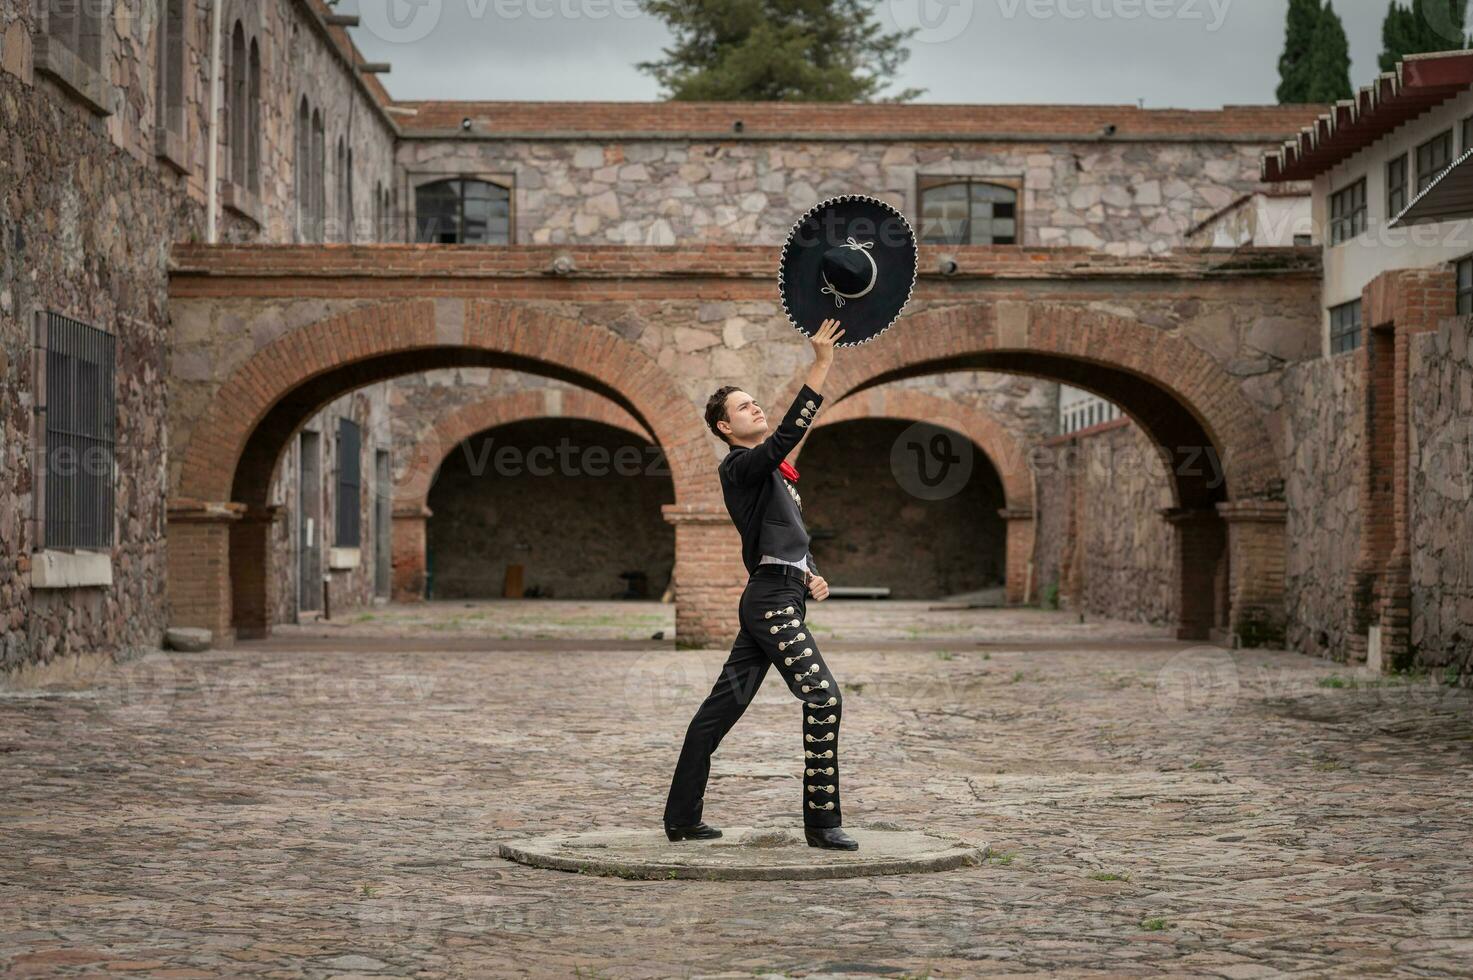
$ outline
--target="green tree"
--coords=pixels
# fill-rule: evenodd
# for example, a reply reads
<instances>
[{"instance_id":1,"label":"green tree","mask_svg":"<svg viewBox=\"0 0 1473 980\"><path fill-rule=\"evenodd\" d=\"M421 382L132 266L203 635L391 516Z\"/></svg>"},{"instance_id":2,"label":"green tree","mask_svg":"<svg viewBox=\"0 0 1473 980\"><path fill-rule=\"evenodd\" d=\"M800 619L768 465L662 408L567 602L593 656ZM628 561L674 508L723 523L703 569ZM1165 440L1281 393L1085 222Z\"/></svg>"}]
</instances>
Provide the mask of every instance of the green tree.
<instances>
[{"instance_id":1,"label":"green tree","mask_svg":"<svg viewBox=\"0 0 1473 980\"><path fill-rule=\"evenodd\" d=\"M1276 94L1280 104L1306 103L1312 101L1307 97L1310 56L1315 33L1322 14L1321 0L1290 0L1286 20L1284 49L1279 60L1280 81Z\"/></svg>"},{"instance_id":2,"label":"green tree","mask_svg":"<svg viewBox=\"0 0 1473 980\"><path fill-rule=\"evenodd\" d=\"M637 63L636 68L655 77L669 99L708 101L874 101L903 102L916 98L925 90L909 88L887 97L880 96L910 52L903 44L918 28L887 33L876 19L869 0L639 0L642 11L664 20L674 38L674 46L663 49L664 59Z\"/></svg>"},{"instance_id":3,"label":"green tree","mask_svg":"<svg viewBox=\"0 0 1473 980\"><path fill-rule=\"evenodd\" d=\"M1333 9L1333 4L1327 0L1315 32L1309 62L1306 96L1306 101L1313 103L1328 103L1352 97L1353 91L1350 80L1350 61L1348 40L1342 22Z\"/></svg>"},{"instance_id":4,"label":"green tree","mask_svg":"<svg viewBox=\"0 0 1473 980\"><path fill-rule=\"evenodd\" d=\"M1380 69L1384 72L1394 71L1397 63L1407 55L1430 52L1465 49L1470 45L1467 30L1467 0L1412 0L1408 6L1392 0L1383 23L1382 34L1383 50L1379 58Z\"/></svg>"}]
</instances>

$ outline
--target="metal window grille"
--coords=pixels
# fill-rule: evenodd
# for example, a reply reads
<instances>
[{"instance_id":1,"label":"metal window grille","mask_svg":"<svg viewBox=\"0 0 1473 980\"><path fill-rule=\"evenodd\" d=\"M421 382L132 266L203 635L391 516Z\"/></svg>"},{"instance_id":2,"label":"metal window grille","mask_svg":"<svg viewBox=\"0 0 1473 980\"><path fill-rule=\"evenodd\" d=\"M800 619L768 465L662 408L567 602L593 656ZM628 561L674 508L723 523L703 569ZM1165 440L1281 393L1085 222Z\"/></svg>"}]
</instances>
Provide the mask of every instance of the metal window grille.
<instances>
[{"instance_id":1,"label":"metal window grille","mask_svg":"<svg viewBox=\"0 0 1473 980\"><path fill-rule=\"evenodd\" d=\"M361 505L361 429L354 421L345 418L339 420L338 439L338 484L335 544L340 547L356 547L360 545Z\"/></svg>"},{"instance_id":2,"label":"metal window grille","mask_svg":"<svg viewBox=\"0 0 1473 980\"><path fill-rule=\"evenodd\" d=\"M1361 345L1361 300L1355 300L1330 309L1330 343L1331 353L1335 354L1353 350Z\"/></svg>"},{"instance_id":3,"label":"metal window grille","mask_svg":"<svg viewBox=\"0 0 1473 980\"><path fill-rule=\"evenodd\" d=\"M109 550L113 543L115 488L115 337L109 333L55 313L43 312L37 316L35 344L39 370L44 386L37 400L39 447L43 457L36 469L42 484L37 490L40 530L37 538L45 549Z\"/></svg>"}]
</instances>

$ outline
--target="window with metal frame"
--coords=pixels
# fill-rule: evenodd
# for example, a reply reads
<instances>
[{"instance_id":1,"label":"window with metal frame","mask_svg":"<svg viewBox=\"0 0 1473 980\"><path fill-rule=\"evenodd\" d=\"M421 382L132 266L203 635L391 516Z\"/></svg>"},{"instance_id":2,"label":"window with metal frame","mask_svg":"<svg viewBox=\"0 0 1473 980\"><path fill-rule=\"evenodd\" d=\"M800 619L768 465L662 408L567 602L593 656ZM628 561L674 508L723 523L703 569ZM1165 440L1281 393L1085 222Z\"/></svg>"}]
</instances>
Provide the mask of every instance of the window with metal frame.
<instances>
[{"instance_id":1,"label":"window with metal frame","mask_svg":"<svg viewBox=\"0 0 1473 980\"><path fill-rule=\"evenodd\" d=\"M1388 162L1386 172L1387 221L1395 217L1408 205L1408 162L1407 155L1403 154Z\"/></svg>"},{"instance_id":2,"label":"window with metal frame","mask_svg":"<svg viewBox=\"0 0 1473 980\"><path fill-rule=\"evenodd\" d=\"M37 369L42 384L36 403L39 460L37 496L38 542L45 549L110 550L114 536L116 410L115 335L56 313L42 312L36 318Z\"/></svg>"},{"instance_id":3,"label":"window with metal frame","mask_svg":"<svg viewBox=\"0 0 1473 980\"><path fill-rule=\"evenodd\" d=\"M1361 346L1361 301L1358 299L1330 308L1330 348L1332 355L1353 350Z\"/></svg>"},{"instance_id":4,"label":"window with metal frame","mask_svg":"<svg viewBox=\"0 0 1473 980\"><path fill-rule=\"evenodd\" d=\"M453 178L422 185L416 189L416 241L452 244L510 244L510 189L500 184L469 178Z\"/></svg>"},{"instance_id":5,"label":"window with metal frame","mask_svg":"<svg viewBox=\"0 0 1473 980\"><path fill-rule=\"evenodd\" d=\"M158 98L156 119L158 127L183 138L187 131L185 97L185 37L187 0L165 0L158 21L157 45Z\"/></svg>"},{"instance_id":6,"label":"window with metal frame","mask_svg":"<svg viewBox=\"0 0 1473 980\"><path fill-rule=\"evenodd\" d=\"M1458 314L1468 314L1473 313L1473 256L1459 260L1456 264L1456 309Z\"/></svg>"},{"instance_id":7,"label":"window with metal frame","mask_svg":"<svg viewBox=\"0 0 1473 980\"><path fill-rule=\"evenodd\" d=\"M1452 160L1453 132L1449 130L1416 147L1417 193L1426 189L1439 174L1448 167Z\"/></svg>"},{"instance_id":8,"label":"window with metal frame","mask_svg":"<svg viewBox=\"0 0 1473 980\"><path fill-rule=\"evenodd\" d=\"M361 538L361 428L351 419L344 418L339 420L338 432L336 524L335 544L339 547L359 547Z\"/></svg>"},{"instance_id":9,"label":"window with metal frame","mask_svg":"<svg viewBox=\"0 0 1473 980\"><path fill-rule=\"evenodd\" d=\"M1016 244L1020 241L1019 187L993 180L947 177L921 177L919 183L921 222L920 240L928 244L989 245Z\"/></svg>"},{"instance_id":10,"label":"window with metal frame","mask_svg":"<svg viewBox=\"0 0 1473 980\"><path fill-rule=\"evenodd\" d=\"M1366 230L1367 209L1366 204L1366 180L1361 178L1331 196L1331 244L1335 245L1355 238Z\"/></svg>"},{"instance_id":11,"label":"window with metal frame","mask_svg":"<svg viewBox=\"0 0 1473 980\"><path fill-rule=\"evenodd\" d=\"M1462 143L1461 144L1461 152L1465 153L1473 148L1473 116L1469 116L1462 121L1461 128Z\"/></svg>"}]
</instances>

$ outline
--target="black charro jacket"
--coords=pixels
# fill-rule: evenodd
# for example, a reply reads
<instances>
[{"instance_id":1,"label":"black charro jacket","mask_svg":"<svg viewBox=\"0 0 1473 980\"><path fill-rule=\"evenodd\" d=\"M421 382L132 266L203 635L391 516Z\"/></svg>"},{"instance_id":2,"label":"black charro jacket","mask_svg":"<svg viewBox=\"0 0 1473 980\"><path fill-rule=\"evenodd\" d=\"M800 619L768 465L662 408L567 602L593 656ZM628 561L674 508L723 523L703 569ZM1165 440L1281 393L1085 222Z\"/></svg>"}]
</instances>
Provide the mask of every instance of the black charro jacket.
<instances>
[{"instance_id":1,"label":"black charro jacket","mask_svg":"<svg viewBox=\"0 0 1473 980\"><path fill-rule=\"evenodd\" d=\"M823 396L805 383L775 429L756 447L731 446L719 465L719 473L726 507L741 536L743 561L750 575L755 570L763 553L795 562L807 558L810 571L817 575L800 509L788 491L778 466L806 434L822 403Z\"/></svg>"}]
</instances>

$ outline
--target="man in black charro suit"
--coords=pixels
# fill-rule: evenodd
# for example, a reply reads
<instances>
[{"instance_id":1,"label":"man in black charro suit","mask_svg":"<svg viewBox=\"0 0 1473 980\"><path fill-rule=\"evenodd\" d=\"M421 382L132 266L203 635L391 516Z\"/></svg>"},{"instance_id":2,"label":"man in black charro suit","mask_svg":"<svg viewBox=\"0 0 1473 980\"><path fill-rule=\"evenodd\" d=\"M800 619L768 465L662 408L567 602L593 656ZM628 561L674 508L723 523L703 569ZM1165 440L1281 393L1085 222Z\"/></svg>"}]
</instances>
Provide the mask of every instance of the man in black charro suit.
<instances>
[{"instance_id":1,"label":"man in black charro suit","mask_svg":"<svg viewBox=\"0 0 1473 980\"><path fill-rule=\"evenodd\" d=\"M795 485L797 474L784 460L808 431L822 402L821 388L833 360L835 340L845 332L830 318L809 338L816 356L803 386L775 430L769 434L766 416L748 393L730 385L717 390L706 407L707 424L730 448L718 467L727 509L741 534L743 561L750 575L739 604L740 629L717 681L690 721L673 777L663 816L669 840L720 838L721 832L701 821L711 755L754 697L770 665L776 667L795 696L802 700L801 735L804 755L803 806L805 837L811 846L854 850L859 844L842 830L837 749L843 697L804 621L807 595L821 601L828 597L828 584L816 571Z\"/></svg>"}]
</instances>

